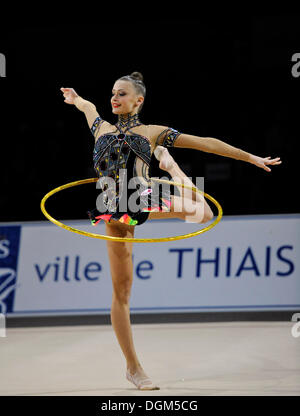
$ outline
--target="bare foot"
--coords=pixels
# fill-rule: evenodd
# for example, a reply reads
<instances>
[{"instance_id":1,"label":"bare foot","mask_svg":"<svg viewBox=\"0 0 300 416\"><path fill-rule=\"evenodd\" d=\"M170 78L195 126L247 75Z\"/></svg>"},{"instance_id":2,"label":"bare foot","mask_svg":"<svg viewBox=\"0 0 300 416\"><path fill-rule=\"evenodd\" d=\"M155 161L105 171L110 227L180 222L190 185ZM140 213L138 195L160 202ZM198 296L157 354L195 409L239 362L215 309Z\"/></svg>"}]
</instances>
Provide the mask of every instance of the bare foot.
<instances>
[{"instance_id":1,"label":"bare foot","mask_svg":"<svg viewBox=\"0 0 300 416\"><path fill-rule=\"evenodd\" d=\"M169 171L175 163L175 162L172 156L171 156L166 148L162 146L157 146L154 151L154 156L155 154L156 159L160 161L159 168L166 171Z\"/></svg>"}]
</instances>

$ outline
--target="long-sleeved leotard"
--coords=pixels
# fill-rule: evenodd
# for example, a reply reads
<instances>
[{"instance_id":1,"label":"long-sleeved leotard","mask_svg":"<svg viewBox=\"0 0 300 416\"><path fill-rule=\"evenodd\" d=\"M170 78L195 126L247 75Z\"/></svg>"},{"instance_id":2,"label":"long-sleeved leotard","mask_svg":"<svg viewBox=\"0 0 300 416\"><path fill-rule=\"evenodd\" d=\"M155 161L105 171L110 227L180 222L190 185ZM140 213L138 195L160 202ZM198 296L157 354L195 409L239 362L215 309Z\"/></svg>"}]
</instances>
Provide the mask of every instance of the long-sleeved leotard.
<instances>
[{"instance_id":1,"label":"long-sleeved leotard","mask_svg":"<svg viewBox=\"0 0 300 416\"><path fill-rule=\"evenodd\" d=\"M218 139L210 138L204 138L181 133L174 129L163 126L141 124L137 115L131 117L123 126L121 119L116 125L112 125L100 117L94 105L78 96L75 100L75 104L78 109L84 112L95 141L93 158L95 170L100 180L102 191L101 195L97 199L97 209L89 212L92 223L96 224L102 219L109 221L113 219L132 225L139 225L146 221L150 211L170 211L170 194L166 190L163 194L152 186L150 179L151 175L149 171L151 155L157 145L172 147L190 148L245 161L249 161L251 155ZM131 190L127 189L127 184L131 182Z\"/></svg>"}]
</instances>

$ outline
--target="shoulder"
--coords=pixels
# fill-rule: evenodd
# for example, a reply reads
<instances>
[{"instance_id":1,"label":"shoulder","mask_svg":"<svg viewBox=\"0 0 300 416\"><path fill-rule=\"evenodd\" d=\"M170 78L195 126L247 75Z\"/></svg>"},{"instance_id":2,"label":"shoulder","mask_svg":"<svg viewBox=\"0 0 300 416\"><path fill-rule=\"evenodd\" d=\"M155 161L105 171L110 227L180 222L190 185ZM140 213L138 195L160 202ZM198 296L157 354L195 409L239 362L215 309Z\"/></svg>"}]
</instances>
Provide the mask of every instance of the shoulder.
<instances>
[{"instance_id":1,"label":"shoulder","mask_svg":"<svg viewBox=\"0 0 300 416\"><path fill-rule=\"evenodd\" d=\"M96 140L102 135L110 132L113 130L114 126L99 116L97 116L93 123L93 124L91 127L91 132L94 136L95 140Z\"/></svg>"},{"instance_id":2,"label":"shoulder","mask_svg":"<svg viewBox=\"0 0 300 416\"><path fill-rule=\"evenodd\" d=\"M157 125L149 125L149 127L151 138L152 140L156 139L155 140L162 134L168 131L169 127L165 126Z\"/></svg>"},{"instance_id":3,"label":"shoulder","mask_svg":"<svg viewBox=\"0 0 300 416\"><path fill-rule=\"evenodd\" d=\"M151 131L151 133L159 135L160 134L164 131L166 131L170 128L166 126L156 125L149 125L149 127Z\"/></svg>"},{"instance_id":4,"label":"shoulder","mask_svg":"<svg viewBox=\"0 0 300 416\"><path fill-rule=\"evenodd\" d=\"M115 127L114 125L110 123L105 120L104 119L101 125L101 132L102 134L108 132L109 132L116 128Z\"/></svg>"},{"instance_id":5,"label":"shoulder","mask_svg":"<svg viewBox=\"0 0 300 416\"><path fill-rule=\"evenodd\" d=\"M155 142L155 146L160 145L167 147L173 147L174 143L177 138L181 133L174 129L170 127L158 125L151 125L151 139Z\"/></svg>"}]
</instances>

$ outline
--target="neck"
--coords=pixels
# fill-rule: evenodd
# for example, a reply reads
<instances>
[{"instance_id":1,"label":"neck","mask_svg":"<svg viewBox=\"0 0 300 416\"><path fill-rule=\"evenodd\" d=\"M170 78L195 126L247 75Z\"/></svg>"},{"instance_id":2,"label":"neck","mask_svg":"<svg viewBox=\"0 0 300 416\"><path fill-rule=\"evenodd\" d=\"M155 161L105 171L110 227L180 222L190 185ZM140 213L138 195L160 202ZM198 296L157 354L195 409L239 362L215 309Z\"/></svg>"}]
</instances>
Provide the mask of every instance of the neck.
<instances>
[{"instance_id":1,"label":"neck","mask_svg":"<svg viewBox=\"0 0 300 416\"><path fill-rule=\"evenodd\" d=\"M117 126L118 128L126 131L129 129L142 124L139 119L138 113L133 113L135 114L129 113L125 114L122 114L118 115L118 119Z\"/></svg>"}]
</instances>

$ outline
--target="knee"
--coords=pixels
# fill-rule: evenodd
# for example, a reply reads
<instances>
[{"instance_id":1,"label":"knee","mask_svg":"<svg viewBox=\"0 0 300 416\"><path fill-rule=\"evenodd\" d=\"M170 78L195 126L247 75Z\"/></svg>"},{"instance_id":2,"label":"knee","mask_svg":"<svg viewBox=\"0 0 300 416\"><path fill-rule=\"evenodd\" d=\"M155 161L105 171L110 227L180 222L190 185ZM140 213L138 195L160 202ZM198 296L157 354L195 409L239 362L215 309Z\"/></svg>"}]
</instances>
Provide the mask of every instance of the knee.
<instances>
[{"instance_id":1,"label":"knee","mask_svg":"<svg viewBox=\"0 0 300 416\"><path fill-rule=\"evenodd\" d=\"M214 216L213 212L212 211L209 207L205 207L203 210L201 206L201 208L197 213L191 216L188 216L186 215L182 218L189 221L190 222L198 223L199 224L203 224L208 222L212 220Z\"/></svg>"}]
</instances>

